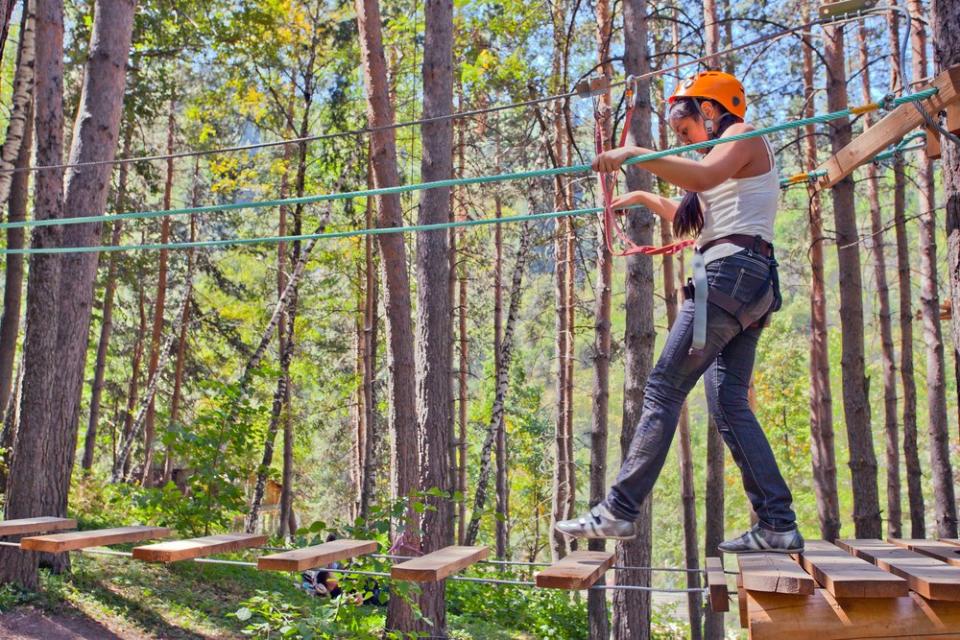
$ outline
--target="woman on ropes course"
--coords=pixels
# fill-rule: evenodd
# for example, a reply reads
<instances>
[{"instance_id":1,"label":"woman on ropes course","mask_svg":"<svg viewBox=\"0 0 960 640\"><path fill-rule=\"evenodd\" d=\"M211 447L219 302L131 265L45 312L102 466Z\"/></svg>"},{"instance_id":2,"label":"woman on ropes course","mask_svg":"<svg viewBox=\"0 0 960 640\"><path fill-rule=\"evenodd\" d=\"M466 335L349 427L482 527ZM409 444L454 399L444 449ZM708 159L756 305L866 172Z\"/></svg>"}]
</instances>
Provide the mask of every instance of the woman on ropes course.
<instances>
[{"instance_id":1,"label":"woman on ropes course","mask_svg":"<svg viewBox=\"0 0 960 640\"><path fill-rule=\"evenodd\" d=\"M772 312L780 308L780 296L772 240L780 188L774 155L768 141L763 137L731 142L700 151L706 156L700 161L671 156L638 164L688 192L679 203L648 192L634 191L611 201L614 209L640 203L671 224L677 237L695 236L694 279L684 287L685 301L645 387L643 411L625 461L605 500L579 518L558 522L555 527L566 535L579 538L631 539L636 536L640 504L651 491L667 456L685 398L700 377L705 375L708 405L721 434L740 469L744 487L759 520L748 532L718 545L726 553L776 552L798 553L805 547L791 506L792 497L764 433L747 401L758 339ZM681 83L670 98L669 122L683 145L753 130L744 120L746 97L741 83L731 74L706 70ZM627 159L650 151L641 147L624 146L597 155L591 167L598 172L616 172Z\"/></svg>"}]
</instances>

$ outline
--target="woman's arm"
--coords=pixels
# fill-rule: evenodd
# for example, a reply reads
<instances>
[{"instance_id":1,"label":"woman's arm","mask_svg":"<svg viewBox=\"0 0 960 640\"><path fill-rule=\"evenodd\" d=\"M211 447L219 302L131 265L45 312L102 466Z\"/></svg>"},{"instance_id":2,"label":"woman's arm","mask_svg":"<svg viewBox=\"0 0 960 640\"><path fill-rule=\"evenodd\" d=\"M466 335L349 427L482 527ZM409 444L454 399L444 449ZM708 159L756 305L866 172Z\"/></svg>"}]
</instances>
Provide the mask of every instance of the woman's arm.
<instances>
[{"instance_id":1,"label":"woman's arm","mask_svg":"<svg viewBox=\"0 0 960 640\"><path fill-rule=\"evenodd\" d=\"M659 216L664 220L669 222L673 220L679 204L678 202L668 198L663 197L653 193L638 190L616 197L612 204L614 209L622 209L634 205L641 205L646 207L651 211Z\"/></svg>"},{"instance_id":2,"label":"woman's arm","mask_svg":"<svg viewBox=\"0 0 960 640\"><path fill-rule=\"evenodd\" d=\"M638 165L669 182L685 190L700 192L713 188L740 172L753 158L754 154L758 152L758 144L763 150L763 143L758 139L748 139L714 146L703 160L698 161L676 156L670 156L640 163ZM628 146L601 153L593 160L592 167L595 171L606 172L616 171L628 158L653 152L652 150L641 147ZM750 126L739 123L730 127L725 133L731 135L753 130Z\"/></svg>"}]
</instances>

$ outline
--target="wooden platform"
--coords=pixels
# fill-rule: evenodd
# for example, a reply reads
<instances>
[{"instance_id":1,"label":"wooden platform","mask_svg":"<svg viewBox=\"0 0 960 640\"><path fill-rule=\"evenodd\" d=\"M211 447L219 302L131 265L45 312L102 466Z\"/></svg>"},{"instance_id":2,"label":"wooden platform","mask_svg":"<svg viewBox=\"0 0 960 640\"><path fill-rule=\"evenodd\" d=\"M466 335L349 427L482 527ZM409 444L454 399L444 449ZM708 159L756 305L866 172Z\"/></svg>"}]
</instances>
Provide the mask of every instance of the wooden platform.
<instances>
[{"instance_id":1,"label":"wooden platform","mask_svg":"<svg viewBox=\"0 0 960 640\"><path fill-rule=\"evenodd\" d=\"M709 600L712 612L725 612L729 610L729 594L722 559L718 557L706 557L706 566L707 582L709 589Z\"/></svg>"},{"instance_id":2,"label":"wooden platform","mask_svg":"<svg viewBox=\"0 0 960 640\"><path fill-rule=\"evenodd\" d=\"M159 562L166 563L192 559L223 553L231 552L258 546L265 544L269 536L265 535L239 533L215 535L190 539L172 541L133 548L133 558L149 562Z\"/></svg>"},{"instance_id":3,"label":"wooden platform","mask_svg":"<svg viewBox=\"0 0 960 640\"><path fill-rule=\"evenodd\" d=\"M889 539L889 542L906 548L917 553L928 556L954 566L960 566L960 546L940 541L921 539Z\"/></svg>"},{"instance_id":4,"label":"wooden platform","mask_svg":"<svg viewBox=\"0 0 960 640\"><path fill-rule=\"evenodd\" d=\"M391 575L392 579L419 582L433 582L441 580L475 563L488 557L489 551L487 547L473 546L449 546L442 549L408 561L395 565L391 569Z\"/></svg>"},{"instance_id":5,"label":"wooden platform","mask_svg":"<svg viewBox=\"0 0 960 640\"><path fill-rule=\"evenodd\" d=\"M59 553L93 547L124 543L135 542L166 537L170 535L170 529L161 527L137 526L64 533L29 537L21 539L20 544L22 549L27 550L54 553Z\"/></svg>"},{"instance_id":6,"label":"wooden platform","mask_svg":"<svg viewBox=\"0 0 960 640\"><path fill-rule=\"evenodd\" d=\"M325 566L343 560L375 552L379 549L379 544L375 541L343 539L329 542L315 546L259 557L257 565L258 570L271 571L301 571L315 567Z\"/></svg>"},{"instance_id":7,"label":"wooden platform","mask_svg":"<svg viewBox=\"0 0 960 640\"><path fill-rule=\"evenodd\" d=\"M535 582L538 587L577 590L586 589L593 585L613 564L615 557L613 553L601 551L575 551L556 562L546 569L535 574Z\"/></svg>"},{"instance_id":8,"label":"wooden platform","mask_svg":"<svg viewBox=\"0 0 960 640\"><path fill-rule=\"evenodd\" d=\"M73 519L54 517L35 517L31 518L16 519L0 521L0 537L30 534L36 534L73 529L77 527L77 522Z\"/></svg>"},{"instance_id":9,"label":"wooden platform","mask_svg":"<svg viewBox=\"0 0 960 640\"><path fill-rule=\"evenodd\" d=\"M883 541L879 540L839 540L835 543L807 541L804 553L797 556L780 555L778 560L770 554L739 555L738 594L741 625L748 628L751 640L777 639L851 640L889 638L960 638L960 601L956 600L960 586L960 568L930 555L924 555L907 547L926 548L949 557L950 544L942 541L912 540ZM814 586L809 593L788 593L806 588L807 580ZM797 570L806 575L808 580L800 579Z\"/></svg>"}]
</instances>

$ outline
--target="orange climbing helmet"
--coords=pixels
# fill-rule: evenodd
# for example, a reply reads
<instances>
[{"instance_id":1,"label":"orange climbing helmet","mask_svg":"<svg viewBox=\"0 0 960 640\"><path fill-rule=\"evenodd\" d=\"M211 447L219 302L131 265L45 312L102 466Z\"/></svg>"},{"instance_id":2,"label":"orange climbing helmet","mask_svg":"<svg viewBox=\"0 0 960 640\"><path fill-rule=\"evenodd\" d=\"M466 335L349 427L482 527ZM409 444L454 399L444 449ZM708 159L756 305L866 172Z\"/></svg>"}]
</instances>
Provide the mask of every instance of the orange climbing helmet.
<instances>
[{"instance_id":1,"label":"orange climbing helmet","mask_svg":"<svg viewBox=\"0 0 960 640\"><path fill-rule=\"evenodd\" d=\"M746 98L743 86L735 76L721 71L707 70L696 74L680 82L668 101L672 105L678 98L685 97L708 99L713 100L725 107L731 114L743 119L746 111Z\"/></svg>"}]
</instances>

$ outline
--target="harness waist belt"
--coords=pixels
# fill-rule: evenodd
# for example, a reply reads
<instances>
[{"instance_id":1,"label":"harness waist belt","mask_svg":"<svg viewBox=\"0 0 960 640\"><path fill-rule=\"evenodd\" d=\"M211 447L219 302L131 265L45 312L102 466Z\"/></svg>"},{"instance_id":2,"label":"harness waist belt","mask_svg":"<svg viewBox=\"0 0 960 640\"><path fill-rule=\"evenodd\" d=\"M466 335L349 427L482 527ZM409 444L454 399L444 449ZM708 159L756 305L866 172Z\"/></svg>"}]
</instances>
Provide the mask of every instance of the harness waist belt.
<instances>
[{"instance_id":1,"label":"harness waist belt","mask_svg":"<svg viewBox=\"0 0 960 640\"><path fill-rule=\"evenodd\" d=\"M758 235L754 236L743 234L732 234L709 241L698 248L700 252L704 253L712 247L721 244L733 244L752 251L769 258L773 255L773 245Z\"/></svg>"}]
</instances>

